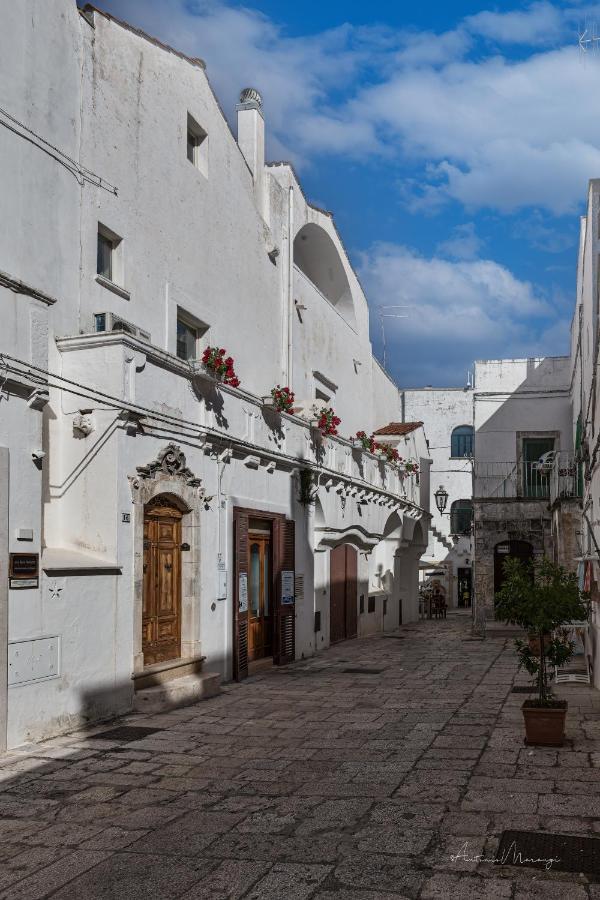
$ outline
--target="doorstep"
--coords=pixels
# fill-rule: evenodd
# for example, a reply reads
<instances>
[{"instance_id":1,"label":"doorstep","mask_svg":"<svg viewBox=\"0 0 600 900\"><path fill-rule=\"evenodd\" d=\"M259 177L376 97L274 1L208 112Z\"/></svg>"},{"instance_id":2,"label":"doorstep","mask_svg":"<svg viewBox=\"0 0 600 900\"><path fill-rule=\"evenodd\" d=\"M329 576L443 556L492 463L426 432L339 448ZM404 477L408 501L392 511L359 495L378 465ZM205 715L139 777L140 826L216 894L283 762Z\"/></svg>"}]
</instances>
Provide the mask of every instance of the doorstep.
<instances>
[{"instance_id":1,"label":"doorstep","mask_svg":"<svg viewBox=\"0 0 600 900\"><path fill-rule=\"evenodd\" d=\"M133 684L136 692L187 676L200 673L206 656L179 658L162 662L147 666L143 670L132 675Z\"/></svg>"},{"instance_id":2,"label":"doorstep","mask_svg":"<svg viewBox=\"0 0 600 900\"><path fill-rule=\"evenodd\" d=\"M193 674L183 675L153 686L137 690L134 695L133 706L135 712L145 714L154 714L189 705L214 696L220 693L220 687L221 675L216 672L198 672Z\"/></svg>"}]
</instances>

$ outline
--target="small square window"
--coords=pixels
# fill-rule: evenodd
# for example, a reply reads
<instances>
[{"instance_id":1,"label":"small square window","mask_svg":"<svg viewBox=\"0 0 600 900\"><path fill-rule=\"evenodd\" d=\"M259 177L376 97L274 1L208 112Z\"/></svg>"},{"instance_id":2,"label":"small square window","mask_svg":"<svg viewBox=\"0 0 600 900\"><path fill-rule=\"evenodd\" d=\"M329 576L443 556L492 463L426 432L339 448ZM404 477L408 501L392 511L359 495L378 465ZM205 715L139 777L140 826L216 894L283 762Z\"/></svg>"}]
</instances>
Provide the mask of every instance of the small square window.
<instances>
[{"instance_id":1,"label":"small square window","mask_svg":"<svg viewBox=\"0 0 600 900\"><path fill-rule=\"evenodd\" d=\"M177 329L176 354L181 360L192 361L197 360L200 356L199 342L201 338L208 330L208 326L196 319L182 310L178 309L177 320Z\"/></svg>"},{"instance_id":2,"label":"small square window","mask_svg":"<svg viewBox=\"0 0 600 900\"><path fill-rule=\"evenodd\" d=\"M99 223L97 237L97 275L110 281L116 284L122 284L123 279L122 262L122 241L120 237L109 229Z\"/></svg>"},{"instance_id":3,"label":"small square window","mask_svg":"<svg viewBox=\"0 0 600 900\"><path fill-rule=\"evenodd\" d=\"M198 330L181 319L177 319L177 356L181 359L191 361L197 358Z\"/></svg>"},{"instance_id":4,"label":"small square window","mask_svg":"<svg viewBox=\"0 0 600 900\"><path fill-rule=\"evenodd\" d=\"M187 119L187 159L206 176L208 175L208 136L206 132L195 120L192 116L188 114Z\"/></svg>"}]
</instances>

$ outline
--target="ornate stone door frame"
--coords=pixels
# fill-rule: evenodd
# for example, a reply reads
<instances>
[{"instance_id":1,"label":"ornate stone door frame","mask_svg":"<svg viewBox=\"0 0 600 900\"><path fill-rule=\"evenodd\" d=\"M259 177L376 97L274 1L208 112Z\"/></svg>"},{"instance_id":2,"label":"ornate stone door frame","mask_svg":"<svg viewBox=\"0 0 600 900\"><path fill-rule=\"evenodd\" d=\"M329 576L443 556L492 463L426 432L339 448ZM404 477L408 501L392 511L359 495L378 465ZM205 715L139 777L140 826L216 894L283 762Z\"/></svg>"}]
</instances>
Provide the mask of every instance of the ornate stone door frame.
<instances>
[{"instance_id":1,"label":"ornate stone door frame","mask_svg":"<svg viewBox=\"0 0 600 900\"><path fill-rule=\"evenodd\" d=\"M189 546L189 550L182 551L181 615L181 653L183 658L193 658L201 655L201 644L199 632L201 591L200 569L201 555L201 510L208 500L200 479L196 477L187 466L184 453L178 445L170 443L161 450L156 459L147 465L137 467L137 475L129 477L133 504L134 589L133 620L133 673L142 672L144 667L142 646L143 574L143 555L144 513L146 504L160 495L166 495L182 512L182 547Z\"/></svg>"}]
</instances>

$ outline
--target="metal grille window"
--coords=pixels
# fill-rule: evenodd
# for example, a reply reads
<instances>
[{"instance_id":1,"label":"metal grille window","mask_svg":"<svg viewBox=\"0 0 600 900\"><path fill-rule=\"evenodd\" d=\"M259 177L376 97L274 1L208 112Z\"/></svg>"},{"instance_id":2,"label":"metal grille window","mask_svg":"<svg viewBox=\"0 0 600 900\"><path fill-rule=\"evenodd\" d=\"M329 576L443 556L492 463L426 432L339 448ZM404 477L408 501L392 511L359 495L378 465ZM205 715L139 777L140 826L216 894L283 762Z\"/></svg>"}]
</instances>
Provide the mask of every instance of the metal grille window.
<instances>
[{"instance_id":1,"label":"metal grille window","mask_svg":"<svg viewBox=\"0 0 600 900\"><path fill-rule=\"evenodd\" d=\"M474 430L472 426L465 425L454 428L451 437L451 457L458 458L469 457L473 455L474 439Z\"/></svg>"},{"instance_id":2,"label":"metal grille window","mask_svg":"<svg viewBox=\"0 0 600 900\"><path fill-rule=\"evenodd\" d=\"M473 506L471 501L467 499L461 499L452 503L450 516L451 522L451 533L457 535L467 535L471 533L472 520L473 516Z\"/></svg>"}]
</instances>

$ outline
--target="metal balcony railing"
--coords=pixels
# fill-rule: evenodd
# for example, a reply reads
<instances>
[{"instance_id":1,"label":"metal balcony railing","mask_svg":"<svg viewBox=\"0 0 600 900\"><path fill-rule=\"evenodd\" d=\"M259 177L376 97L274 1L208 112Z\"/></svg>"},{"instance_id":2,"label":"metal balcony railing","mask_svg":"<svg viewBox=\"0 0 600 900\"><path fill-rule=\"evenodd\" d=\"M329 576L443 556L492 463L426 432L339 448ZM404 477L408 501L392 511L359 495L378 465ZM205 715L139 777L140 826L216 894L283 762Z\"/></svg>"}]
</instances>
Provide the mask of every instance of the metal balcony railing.
<instances>
[{"instance_id":1,"label":"metal balcony railing","mask_svg":"<svg viewBox=\"0 0 600 900\"><path fill-rule=\"evenodd\" d=\"M576 498L582 496L583 476L581 464L577 463L574 451L557 451L554 456L550 478L550 502L560 499Z\"/></svg>"},{"instance_id":2,"label":"metal balcony railing","mask_svg":"<svg viewBox=\"0 0 600 900\"><path fill-rule=\"evenodd\" d=\"M581 497L581 476L572 451L552 451L537 461L474 462L474 497L491 499L515 498L548 500L552 502L558 498Z\"/></svg>"}]
</instances>

